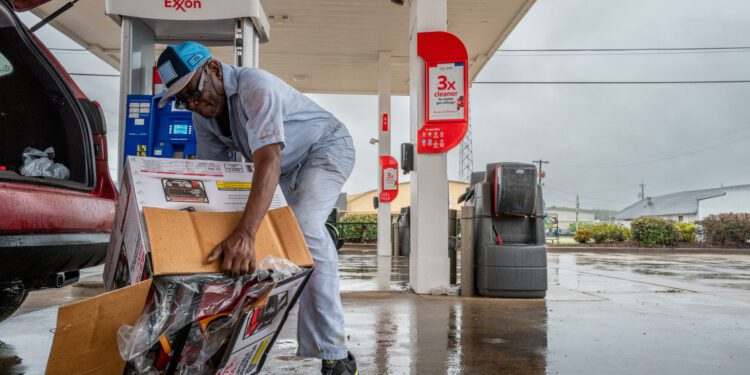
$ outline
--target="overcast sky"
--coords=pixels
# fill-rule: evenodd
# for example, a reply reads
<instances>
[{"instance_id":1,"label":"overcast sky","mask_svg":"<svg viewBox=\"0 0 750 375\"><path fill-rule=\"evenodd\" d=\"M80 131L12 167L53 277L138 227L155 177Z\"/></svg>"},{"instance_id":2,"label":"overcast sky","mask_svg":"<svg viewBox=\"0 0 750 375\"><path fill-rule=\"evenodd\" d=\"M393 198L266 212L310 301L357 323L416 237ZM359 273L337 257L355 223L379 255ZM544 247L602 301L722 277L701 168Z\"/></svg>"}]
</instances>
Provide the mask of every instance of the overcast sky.
<instances>
[{"instance_id":1,"label":"overcast sky","mask_svg":"<svg viewBox=\"0 0 750 375\"><path fill-rule=\"evenodd\" d=\"M576 193L580 195L582 207L620 209L636 201L642 179L648 196L686 190L750 183L750 83L713 84L643 84L571 85L489 84L475 83L471 90L475 170L483 169L485 164L498 161L528 162L541 158L551 161L546 167L545 196L548 205L574 206ZM503 45L501 49L565 49L750 47L750 2L738 0L539 0ZM499 52L477 77L476 82L519 81L643 81L750 80L750 49L726 51L532 52ZM356 168L344 190L353 193L376 188L376 147L367 142L376 135L377 103L376 96L332 95L310 95L347 124L355 139L358 157ZM74 77L86 94L102 103L108 119L111 160L116 160L117 101L119 78ZM115 70L86 52L53 51L70 72L117 74ZM393 150L398 159L398 145L408 141L408 97L392 98ZM81 48L47 26L37 33L49 47ZM449 153L449 178L458 179L458 149ZM33 15L24 15L23 20L33 23Z\"/></svg>"}]
</instances>

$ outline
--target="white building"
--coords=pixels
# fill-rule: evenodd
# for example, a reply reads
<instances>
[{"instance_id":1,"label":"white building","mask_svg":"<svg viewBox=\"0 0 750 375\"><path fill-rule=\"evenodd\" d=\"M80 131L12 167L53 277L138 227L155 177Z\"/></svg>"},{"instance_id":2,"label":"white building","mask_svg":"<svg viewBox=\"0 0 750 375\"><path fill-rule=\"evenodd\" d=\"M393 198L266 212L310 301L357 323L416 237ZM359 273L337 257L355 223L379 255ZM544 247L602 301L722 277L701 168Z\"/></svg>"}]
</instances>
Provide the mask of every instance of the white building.
<instances>
[{"instance_id":1,"label":"white building","mask_svg":"<svg viewBox=\"0 0 750 375\"><path fill-rule=\"evenodd\" d=\"M547 213L550 217L556 215L558 219L558 227L562 230L567 230L571 224L576 223L576 209L574 208L552 206L547 208ZM578 223L594 224L595 220L595 212L592 210L578 209Z\"/></svg>"},{"instance_id":2,"label":"white building","mask_svg":"<svg viewBox=\"0 0 750 375\"><path fill-rule=\"evenodd\" d=\"M739 185L720 188L688 191L652 197L641 200L624 209L615 215L616 220L627 222L644 216L661 217L680 222L695 222L713 214L728 213L750 212L750 185Z\"/></svg>"}]
</instances>

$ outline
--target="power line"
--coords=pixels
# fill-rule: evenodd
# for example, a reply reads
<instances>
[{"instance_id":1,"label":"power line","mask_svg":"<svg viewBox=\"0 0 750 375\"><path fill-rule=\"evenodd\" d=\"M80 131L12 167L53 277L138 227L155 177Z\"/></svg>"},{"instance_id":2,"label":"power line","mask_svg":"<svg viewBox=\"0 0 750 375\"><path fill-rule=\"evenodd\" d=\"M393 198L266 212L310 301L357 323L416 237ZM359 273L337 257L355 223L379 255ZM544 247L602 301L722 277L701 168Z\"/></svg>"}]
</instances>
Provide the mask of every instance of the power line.
<instances>
[{"instance_id":1,"label":"power line","mask_svg":"<svg viewBox=\"0 0 750 375\"><path fill-rule=\"evenodd\" d=\"M497 49L496 52L615 52L638 51L709 51L732 50L750 50L750 46L727 46L725 47L680 47L658 48L581 48L559 49Z\"/></svg>"},{"instance_id":2,"label":"power line","mask_svg":"<svg viewBox=\"0 0 750 375\"><path fill-rule=\"evenodd\" d=\"M503 58L514 57L545 57L549 56L554 57L569 57L592 56L647 56L652 55L656 56L675 55L715 54L719 53L723 54L734 53L748 53L750 50L726 50L722 51L690 51L658 52L609 52L587 53L523 53L503 54L497 53L492 56Z\"/></svg>"},{"instance_id":3,"label":"power line","mask_svg":"<svg viewBox=\"0 0 750 375\"><path fill-rule=\"evenodd\" d=\"M497 50L494 56L503 57L552 56L579 57L577 56L632 56L655 55L675 55L696 54L737 53L745 53L750 52L750 47L705 47L701 48L684 49L680 48L667 48L661 49L657 48L649 49L630 49L626 48L616 49L611 48L593 49L511 49Z\"/></svg>"},{"instance_id":4,"label":"power line","mask_svg":"<svg viewBox=\"0 0 750 375\"><path fill-rule=\"evenodd\" d=\"M593 200L616 203L626 204L632 202L626 202L613 200L594 197L580 194L567 191L551 187L547 185L546 188L560 193L568 194L585 198Z\"/></svg>"},{"instance_id":5,"label":"power line","mask_svg":"<svg viewBox=\"0 0 750 375\"><path fill-rule=\"evenodd\" d=\"M578 165L563 164L557 163L557 165L574 168L608 168L625 167L649 164L674 159L699 153L718 147L725 146L750 139L749 135L744 137L736 138L732 140L693 150L679 154L656 158L637 161L630 161L608 164Z\"/></svg>"},{"instance_id":6,"label":"power line","mask_svg":"<svg viewBox=\"0 0 750 375\"><path fill-rule=\"evenodd\" d=\"M750 83L750 80L690 80L686 81L475 81L471 84L480 84L519 85L647 85L670 84L727 84Z\"/></svg>"},{"instance_id":7,"label":"power line","mask_svg":"<svg viewBox=\"0 0 750 375\"><path fill-rule=\"evenodd\" d=\"M717 136L709 140L704 140L667 149L662 151L661 154L663 155L684 150L688 148L699 146L731 136L750 130L750 126L745 128L735 129ZM606 163L608 164L617 164L628 163L647 162L655 159L653 158L643 158L639 159L617 162ZM595 168L600 166L603 164L585 165L574 165L563 163L557 165L560 165L566 167Z\"/></svg>"}]
</instances>

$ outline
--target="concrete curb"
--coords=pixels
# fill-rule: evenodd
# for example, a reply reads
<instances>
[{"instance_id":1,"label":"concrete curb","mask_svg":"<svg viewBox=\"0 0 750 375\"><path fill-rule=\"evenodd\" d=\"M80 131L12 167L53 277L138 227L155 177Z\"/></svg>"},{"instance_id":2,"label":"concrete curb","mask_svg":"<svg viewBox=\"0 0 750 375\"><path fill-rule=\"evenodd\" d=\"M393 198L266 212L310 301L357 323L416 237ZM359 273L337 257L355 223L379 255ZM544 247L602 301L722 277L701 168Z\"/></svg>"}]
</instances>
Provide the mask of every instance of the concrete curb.
<instances>
[{"instance_id":1,"label":"concrete curb","mask_svg":"<svg viewBox=\"0 0 750 375\"><path fill-rule=\"evenodd\" d=\"M604 254L602 253L613 254L621 253L628 254L698 254L721 255L750 255L750 249L726 248L717 248L713 249L709 248L637 248L615 247L551 247L548 246L548 253L591 253Z\"/></svg>"},{"instance_id":2,"label":"concrete curb","mask_svg":"<svg viewBox=\"0 0 750 375\"><path fill-rule=\"evenodd\" d=\"M361 243L345 242L343 249L344 248L349 248L368 249L377 249L377 244L375 243Z\"/></svg>"}]
</instances>

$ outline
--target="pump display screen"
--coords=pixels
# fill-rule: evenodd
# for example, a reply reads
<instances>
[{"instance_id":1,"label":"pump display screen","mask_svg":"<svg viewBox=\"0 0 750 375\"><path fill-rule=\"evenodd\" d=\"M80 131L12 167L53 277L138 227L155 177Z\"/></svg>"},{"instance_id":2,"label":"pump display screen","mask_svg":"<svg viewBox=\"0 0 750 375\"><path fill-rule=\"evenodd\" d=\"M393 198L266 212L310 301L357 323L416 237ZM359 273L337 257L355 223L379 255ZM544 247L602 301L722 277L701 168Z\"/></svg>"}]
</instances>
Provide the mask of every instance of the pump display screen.
<instances>
[{"instance_id":1,"label":"pump display screen","mask_svg":"<svg viewBox=\"0 0 750 375\"><path fill-rule=\"evenodd\" d=\"M173 124L173 134L176 135L187 135L188 133L188 125L184 124L183 125L179 125L175 124L174 126Z\"/></svg>"}]
</instances>

